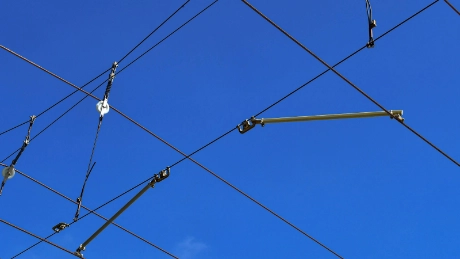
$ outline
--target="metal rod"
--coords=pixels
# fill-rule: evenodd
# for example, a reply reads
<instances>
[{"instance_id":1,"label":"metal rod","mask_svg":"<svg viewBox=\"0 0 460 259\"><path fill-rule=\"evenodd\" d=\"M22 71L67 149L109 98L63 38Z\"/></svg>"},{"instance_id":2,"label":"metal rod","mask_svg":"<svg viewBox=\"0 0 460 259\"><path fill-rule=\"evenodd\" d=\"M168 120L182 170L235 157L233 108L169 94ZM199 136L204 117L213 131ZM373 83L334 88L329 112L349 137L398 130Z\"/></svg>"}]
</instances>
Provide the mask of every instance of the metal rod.
<instances>
[{"instance_id":1,"label":"metal rod","mask_svg":"<svg viewBox=\"0 0 460 259\"><path fill-rule=\"evenodd\" d=\"M152 187L153 189L155 181L153 180L145 186L142 190L140 190L138 194L137 194L126 204L116 213L108 220L93 234L83 243L80 246L76 251L79 253L84 250L87 245L96 237L109 225L120 215L130 206L151 187Z\"/></svg>"},{"instance_id":2,"label":"metal rod","mask_svg":"<svg viewBox=\"0 0 460 259\"><path fill-rule=\"evenodd\" d=\"M389 114L384 111L377 111L375 112L365 112L355 113L333 114L320 115L306 116L289 117L271 118L263 118L259 120L255 120L255 124L265 124L274 123L293 122L310 121L321 120L345 119L360 118L375 117L386 116ZM390 112L395 116L402 116L404 110L391 110Z\"/></svg>"}]
</instances>

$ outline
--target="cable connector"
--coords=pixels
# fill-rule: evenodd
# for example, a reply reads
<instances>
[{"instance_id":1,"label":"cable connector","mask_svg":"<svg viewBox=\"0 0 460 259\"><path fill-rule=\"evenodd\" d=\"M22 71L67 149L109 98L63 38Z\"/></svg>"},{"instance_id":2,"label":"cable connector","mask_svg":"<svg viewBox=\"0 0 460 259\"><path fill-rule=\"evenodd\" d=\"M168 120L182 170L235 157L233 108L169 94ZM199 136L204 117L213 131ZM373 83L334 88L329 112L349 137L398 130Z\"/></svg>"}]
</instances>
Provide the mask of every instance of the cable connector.
<instances>
[{"instance_id":1,"label":"cable connector","mask_svg":"<svg viewBox=\"0 0 460 259\"><path fill-rule=\"evenodd\" d=\"M372 20L369 24L369 40L367 44L366 43L367 48L373 48L374 46L373 31L371 30L377 26L376 24L376 20Z\"/></svg>"},{"instance_id":2,"label":"cable connector","mask_svg":"<svg viewBox=\"0 0 460 259\"><path fill-rule=\"evenodd\" d=\"M162 181L168 177L169 177L170 173L170 167L165 168L167 169L160 171L158 174L154 174L153 178L151 182L151 186L152 188L154 184Z\"/></svg>"},{"instance_id":3,"label":"cable connector","mask_svg":"<svg viewBox=\"0 0 460 259\"><path fill-rule=\"evenodd\" d=\"M59 223L52 228L54 230L52 231L59 232L70 226L69 224L64 223L60 222L62 223Z\"/></svg>"},{"instance_id":4,"label":"cable connector","mask_svg":"<svg viewBox=\"0 0 460 259\"><path fill-rule=\"evenodd\" d=\"M366 43L367 48L372 48L374 47L373 30L371 30L377 26L376 22L377 21L372 18L372 8L369 1L367 0L366 1L366 8L368 19L369 36L369 40L367 44Z\"/></svg>"},{"instance_id":5,"label":"cable connector","mask_svg":"<svg viewBox=\"0 0 460 259\"><path fill-rule=\"evenodd\" d=\"M111 72L109 75L109 77L105 93L103 99L96 104L96 108L97 110L100 114L100 119L107 113L109 112L110 107L108 103L108 99L109 95L115 75L116 68L118 67L118 63L115 61L112 65Z\"/></svg>"},{"instance_id":6,"label":"cable connector","mask_svg":"<svg viewBox=\"0 0 460 259\"><path fill-rule=\"evenodd\" d=\"M240 124L235 127L238 129L239 133L243 134L255 127L256 124L261 124L263 127L264 125L260 119L256 119L255 117L251 117L251 119L247 119Z\"/></svg>"},{"instance_id":7,"label":"cable connector","mask_svg":"<svg viewBox=\"0 0 460 259\"><path fill-rule=\"evenodd\" d=\"M82 253L80 252L83 251L85 250L85 246L84 248L81 244L74 254L78 257L83 259L84 258Z\"/></svg>"},{"instance_id":8,"label":"cable connector","mask_svg":"<svg viewBox=\"0 0 460 259\"><path fill-rule=\"evenodd\" d=\"M405 119L402 116L402 112L400 113L394 113L391 109L390 111L391 115L390 117L391 119L395 119L402 123L403 123Z\"/></svg>"}]
</instances>

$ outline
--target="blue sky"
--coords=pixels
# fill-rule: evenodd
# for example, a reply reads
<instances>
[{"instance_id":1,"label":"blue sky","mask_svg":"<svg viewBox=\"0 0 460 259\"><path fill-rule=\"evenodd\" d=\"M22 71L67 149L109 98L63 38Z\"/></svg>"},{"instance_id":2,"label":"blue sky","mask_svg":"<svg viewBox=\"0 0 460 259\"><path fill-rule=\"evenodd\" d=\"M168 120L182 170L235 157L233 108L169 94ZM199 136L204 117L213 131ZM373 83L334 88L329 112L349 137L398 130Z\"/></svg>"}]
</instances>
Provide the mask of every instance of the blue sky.
<instances>
[{"instance_id":1,"label":"blue sky","mask_svg":"<svg viewBox=\"0 0 460 259\"><path fill-rule=\"evenodd\" d=\"M236 130L192 157L197 161L242 190L345 258L456 258L460 257L459 190L460 175L458 167L394 120L382 118L324 121L258 126L242 136ZM117 76L113 83L109 103L185 153L190 153L254 115L325 70L324 66L240 1L220 0L212 7ZM169 178L157 184L115 221L119 224L180 258L337 258L332 254L188 160L173 167ZM342 74L388 109L404 109L405 122L456 160L460 159L458 66L460 54L458 47L460 22L458 15L441 0L433 6L376 42L373 49L365 49L336 68ZM117 1L88 2L34 1L2 1L1 6L2 37L1 44L79 86L93 78L123 56L185 1ZM182 158L179 154L112 110L104 117L93 161L97 161L86 186L83 205L95 208ZM369 40L365 1L270 1L252 0L253 5L331 65L363 46ZM17 169L73 199L79 197L95 135L98 119L94 99L88 98L31 143L16 164ZM71 87L1 49L0 84L3 98L0 132L27 120L30 115L39 113L73 91ZM59 222L71 223L77 206L18 174L6 185L0 200L0 218L43 237L53 233L51 228ZM331 71L262 114L260 118L371 111L380 110ZM86 258L172 258L167 255L111 225L89 245L84 253ZM391 1L371 1L376 27L373 35L377 37L427 5L432 1ZM213 1L193 0L119 65L119 70ZM49 240L73 251L104 222L90 214ZM10 258L38 240L0 223L0 258ZM32 129L33 136L85 95L77 93L37 119ZM0 136L1 160L21 146L27 131L26 125ZM24 258L74 258L47 244L41 244L20 256ZM135 194L136 190L98 210L109 218ZM91 90L108 77L107 73L84 89ZM102 99L105 85L94 93ZM452 4L459 7L460 1L452 0Z\"/></svg>"}]
</instances>

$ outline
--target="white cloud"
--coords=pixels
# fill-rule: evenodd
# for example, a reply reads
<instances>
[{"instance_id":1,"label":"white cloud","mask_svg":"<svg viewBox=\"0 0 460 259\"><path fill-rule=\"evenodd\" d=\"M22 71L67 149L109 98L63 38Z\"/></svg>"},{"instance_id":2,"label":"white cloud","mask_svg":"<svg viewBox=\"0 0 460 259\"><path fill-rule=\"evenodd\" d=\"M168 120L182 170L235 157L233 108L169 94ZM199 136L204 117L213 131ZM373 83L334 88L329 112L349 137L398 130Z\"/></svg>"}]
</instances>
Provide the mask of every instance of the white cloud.
<instances>
[{"instance_id":1,"label":"white cloud","mask_svg":"<svg viewBox=\"0 0 460 259\"><path fill-rule=\"evenodd\" d=\"M179 258L184 259L192 259L196 255L207 248L208 246L204 243L197 241L196 241L194 237L187 237L186 239L177 245L177 252L176 254Z\"/></svg>"}]
</instances>

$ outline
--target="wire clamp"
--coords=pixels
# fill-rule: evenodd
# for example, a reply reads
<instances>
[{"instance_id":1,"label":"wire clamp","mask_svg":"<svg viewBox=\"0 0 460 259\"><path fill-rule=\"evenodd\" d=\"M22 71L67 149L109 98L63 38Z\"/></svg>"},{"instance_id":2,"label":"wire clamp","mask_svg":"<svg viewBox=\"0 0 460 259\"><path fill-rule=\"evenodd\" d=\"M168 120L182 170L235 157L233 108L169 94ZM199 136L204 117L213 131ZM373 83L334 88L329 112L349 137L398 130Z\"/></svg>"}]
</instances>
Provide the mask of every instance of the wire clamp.
<instances>
[{"instance_id":1,"label":"wire clamp","mask_svg":"<svg viewBox=\"0 0 460 259\"><path fill-rule=\"evenodd\" d=\"M108 99L109 95L115 75L116 68L118 67L118 63L115 61L112 65L111 72L109 76L109 77L105 93L103 99L96 104L96 108L99 113L101 118L106 114L109 112L110 107L108 103Z\"/></svg>"},{"instance_id":2,"label":"wire clamp","mask_svg":"<svg viewBox=\"0 0 460 259\"><path fill-rule=\"evenodd\" d=\"M74 253L77 257L84 258L82 253L80 252L83 251L85 250L85 246L84 248L81 244L78 249Z\"/></svg>"},{"instance_id":3,"label":"wire clamp","mask_svg":"<svg viewBox=\"0 0 460 259\"><path fill-rule=\"evenodd\" d=\"M70 226L69 224L64 223L60 222L62 223L59 223L52 228L54 230L52 231L59 232Z\"/></svg>"},{"instance_id":4,"label":"wire clamp","mask_svg":"<svg viewBox=\"0 0 460 259\"><path fill-rule=\"evenodd\" d=\"M167 169L161 171L157 174L154 174L154 176L151 182L151 186L152 188L154 184L158 182L160 182L169 177L170 173L170 167L165 168Z\"/></svg>"},{"instance_id":5,"label":"wire clamp","mask_svg":"<svg viewBox=\"0 0 460 259\"><path fill-rule=\"evenodd\" d=\"M395 119L402 123L403 123L405 119L402 117L402 114L394 114L393 111L390 110L391 115L390 117L391 119Z\"/></svg>"},{"instance_id":6,"label":"wire clamp","mask_svg":"<svg viewBox=\"0 0 460 259\"><path fill-rule=\"evenodd\" d=\"M368 19L369 29L369 40L367 44L366 43L367 48L373 48L374 46L373 31L371 30L377 26L376 21L377 20L372 19L372 8L369 1L367 0L366 1L366 7Z\"/></svg>"},{"instance_id":7,"label":"wire clamp","mask_svg":"<svg viewBox=\"0 0 460 259\"><path fill-rule=\"evenodd\" d=\"M262 121L263 120L257 119L255 117L251 117L251 119L247 119L240 124L236 126L238 130L241 134L243 134L255 127L256 124L261 124L263 127L264 125Z\"/></svg>"}]
</instances>

